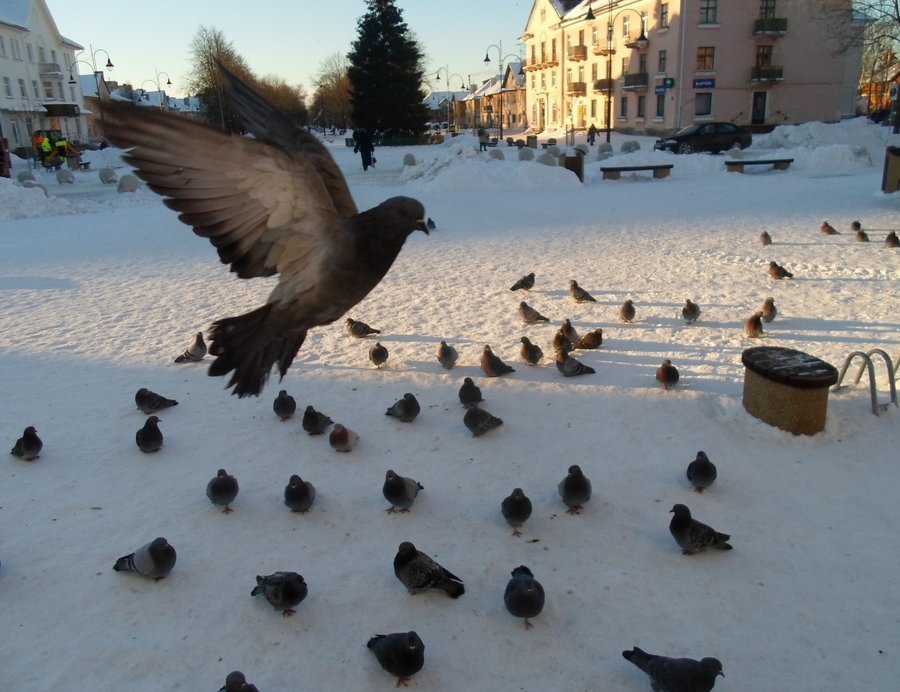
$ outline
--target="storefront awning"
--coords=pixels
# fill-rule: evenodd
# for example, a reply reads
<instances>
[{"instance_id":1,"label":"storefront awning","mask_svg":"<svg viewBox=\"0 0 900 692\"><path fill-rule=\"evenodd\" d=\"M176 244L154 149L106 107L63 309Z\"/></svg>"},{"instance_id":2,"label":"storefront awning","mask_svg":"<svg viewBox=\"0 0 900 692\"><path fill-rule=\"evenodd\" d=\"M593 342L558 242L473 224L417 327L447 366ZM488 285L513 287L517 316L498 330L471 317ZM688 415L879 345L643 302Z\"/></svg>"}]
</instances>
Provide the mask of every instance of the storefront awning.
<instances>
[{"instance_id":1,"label":"storefront awning","mask_svg":"<svg viewBox=\"0 0 900 692\"><path fill-rule=\"evenodd\" d=\"M77 117L82 114L80 108L77 104L71 103L44 103L43 105L47 112L47 115L53 117Z\"/></svg>"}]
</instances>

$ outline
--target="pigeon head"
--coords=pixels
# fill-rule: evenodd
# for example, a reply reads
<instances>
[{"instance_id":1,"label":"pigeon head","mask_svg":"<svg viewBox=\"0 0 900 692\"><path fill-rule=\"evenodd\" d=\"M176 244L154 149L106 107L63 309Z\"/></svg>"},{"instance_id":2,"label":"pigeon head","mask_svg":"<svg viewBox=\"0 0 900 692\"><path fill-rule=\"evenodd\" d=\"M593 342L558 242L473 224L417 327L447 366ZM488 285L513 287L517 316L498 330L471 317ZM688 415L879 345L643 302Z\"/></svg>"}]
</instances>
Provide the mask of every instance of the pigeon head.
<instances>
[{"instance_id":1,"label":"pigeon head","mask_svg":"<svg viewBox=\"0 0 900 692\"><path fill-rule=\"evenodd\" d=\"M690 518L691 514L689 509L686 505L680 504L675 504L670 511L670 513L674 513L677 516L685 516Z\"/></svg>"},{"instance_id":2,"label":"pigeon head","mask_svg":"<svg viewBox=\"0 0 900 692\"><path fill-rule=\"evenodd\" d=\"M25 428L24 433L27 434L36 434L36 430L33 426L29 426Z\"/></svg>"},{"instance_id":3,"label":"pigeon head","mask_svg":"<svg viewBox=\"0 0 900 692\"><path fill-rule=\"evenodd\" d=\"M526 575L530 577L534 577L532 572L527 566L521 565L511 571L511 576L515 577L521 575Z\"/></svg>"},{"instance_id":4,"label":"pigeon head","mask_svg":"<svg viewBox=\"0 0 900 692\"><path fill-rule=\"evenodd\" d=\"M398 557L412 557L417 554L417 550L415 546L411 542L405 541L399 545L398 550Z\"/></svg>"},{"instance_id":5,"label":"pigeon head","mask_svg":"<svg viewBox=\"0 0 900 692\"><path fill-rule=\"evenodd\" d=\"M227 477L228 475L225 469L218 469L217 473L217 477Z\"/></svg>"},{"instance_id":6,"label":"pigeon head","mask_svg":"<svg viewBox=\"0 0 900 692\"><path fill-rule=\"evenodd\" d=\"M703 451L698 451L696 457L697 459L704 460L708 460L707 454Z\"/></svg>"},{"instance_id":7,"label":"pigeon head","mask_svg":"<svg viewBox=\"0 0 900 692\"><path fill-rule=\"evenodd\" d=\"M429 231L425 219L425 211L423 205L415 199L403 196L397 196L384 201L374 209L384 211L396 220L398 225L395 230L405 236L417 229L429 235Z\"/></svg>"},{"instance_id":8,"label":"pigeon head","mask_svg":"<svg viewBox=\"0 0 900 692\"><path fill-rule=\"evenodd\" d=\"M149 416L146 422L149 423L156 423L160 422L160 420L157 416L153 415L152 415L150 416Z\"/></svg>"},{"instance_id":9,"label":"pigeon head","mask_svg":"<svg viewBox=\"0 0 900 692\"><path fill-rule=\"evenodd\" d=\"M579 476L582 475L582 471L578 465L573 465L569 467L568 472L571 475Z\"/></svg>"},{"instance_id":10,"label":"pigeon head","mask_svg":"<svg viewBox=\"0 0 900 692\"><path fill-rule=\"evenodd\" d=\"M713 657L706 657L700 660L700 664L704 671L710 674L714 677L720 676L725 677L722 669L722 665L720 661Z\"/></svg>"}]
</instances>

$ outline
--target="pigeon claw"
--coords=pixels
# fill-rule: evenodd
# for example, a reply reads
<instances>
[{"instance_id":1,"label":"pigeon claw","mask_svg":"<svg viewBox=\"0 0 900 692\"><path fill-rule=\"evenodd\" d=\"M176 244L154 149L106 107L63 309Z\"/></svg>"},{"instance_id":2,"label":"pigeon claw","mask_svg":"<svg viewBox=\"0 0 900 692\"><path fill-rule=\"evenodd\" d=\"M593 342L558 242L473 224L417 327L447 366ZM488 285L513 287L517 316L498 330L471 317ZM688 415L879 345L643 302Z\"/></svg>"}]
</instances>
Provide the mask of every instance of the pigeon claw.
<instances>
[{"instance_id":1,"label":"pigeon claw","mask_svg":"<svg viewBox=\"0 0 900 692\"><path fill-rule=\"evenodd\" d=\"M528 620L528 618L525 618L524 621L524 626L526 630L531 628L535 625Z\"/></svg>"},{"instance_id":2,"label":"pigeon claw","mask_svg":"<svg viewBox=\"0 0 900 692\"><path fill-rule=\"evenodd\" d=\"M567 511L567 513L575 515L580 513L582 509L583 509L581 505L577 505L570 507Z\"/></svg>"},{"instance_id":3,"label":"pigeon claw","mask_svg":"<svg viewBox=\"0 0 900 692\"><path fill-rule=\"evenodd\" d=\"M284 608L282 614L283 617L289 617L295 614L295 610L292 608Z\"/></svg>"},{"instance_id":4,"label":"pigeon claw","mask_svg":"<svg viewBox=\"0 0 900 692\"><path fill-rule=\"evenodd\" d=\"M400 678L399 676L396 685L398 687L408 687L409 676L402 676Z\"/></svg>"},{"instance_id":5,"label":"pigeon claw","mask_svg":"<svg viewBox=\"0 0 900 692\"><path fill-rule=\"evenodd\" d=\"M228 514L234 511L231 507L227 505L222 509L222 513L227 514Z\"/></svg>"},{"instance_id":6,"label":"pigeon claw","mask_svg":"<svg viewBox=\"0 0 900 692\"><path fill-rule=\"evenodd\" d=\"M694 490L697 493L701 494L704 492L704 488L700 487L695 487Z\"/></svg>"},{"instance_id":7,"label":"pigeon claw","mask_svg":"<svg viewBox=\"0 0 900 692\"><path fill-rule=\"evenodd\" d=\"M517 528L514 528L514 529L511 535L517 537L522 535L521 531Z\"/></svg>"}]
</instances>

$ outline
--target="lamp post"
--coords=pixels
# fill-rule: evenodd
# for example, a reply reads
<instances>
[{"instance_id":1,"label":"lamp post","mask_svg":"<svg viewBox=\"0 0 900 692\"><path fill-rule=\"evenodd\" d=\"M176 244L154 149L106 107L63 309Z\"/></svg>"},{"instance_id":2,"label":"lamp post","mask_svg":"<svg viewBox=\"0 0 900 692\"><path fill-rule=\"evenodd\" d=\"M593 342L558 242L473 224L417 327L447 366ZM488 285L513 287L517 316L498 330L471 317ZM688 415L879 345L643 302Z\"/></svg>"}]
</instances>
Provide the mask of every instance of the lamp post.
<instances>
[{"instance_id":1,"label":"lamp post","mask_svg":"<svg viewBox=\"0 0 900 692\"><path fill-rule=\"evenodd\" d=\"M82 63L91 66L95 81L98 103L102 97L100 93L100 76L102 72L96 68L96 54L102 52L107 58L106 69L112 70L114 67L108 52L103 48L93 49L92 45L88 45L92 56L90 64L86 60L80 59L76 59L70 67L70 75L69 84L72 85L78 83L74 76L73 70L78 63ZM101 107L100 111L101 121L101 129L105 125L103 111Z\"/></svg>"},{"instance_id":2,"label":"lamp post","mask_svg":"<svg viewBox=\"0 0 900 692\"><path fill-rule=\"evenodd\" d=\"M439 82L441 80L440 69L444 69L447 76L447 83L448 103L447 107L448 117L448 129L450 125L450 96L449 98L450 90L450 80L454 77L458 77L461 82L461 89L466 91L466 82L462 75L455 73L450 74L448 65L443 68L439 68L436 72L435 77Z\"/></svg>"},{"instance_id":3,"label":"lamp post","mask_svg":"<svg viewBox=\"0 0 900 692\"><path fill-rule=\"evenodd\" d=\"M167 78L166 85L171 87L172 83L168 73L159 71L155 69L156 79L147 79L143 81L141 87L143 90L143 85L149 82L153 83L157 88L157 90L160 95L160 110L163 111L164 98L165 94L160 85L160 77L164 74ZM145 89L143 96L149 101L149 96Z\"/></svg>"},{"instance_id":4,"label":"lamp post","mask_svg":"<svg viewBox=\"0 0 900 692\"><path fill-rule=\"evenodd\" d=\"M499 129L499 139L503 140L503 81L505 77L504 61L511 57L520 62L522 58L516 54L511 54L503 55L502 50L502 41L499 45L495 44L489 45L486 51L483 63L488 66L491 61L487 51L491 48L496 48L498 51L498 56L500 68L499 97L500 113L499 120L500 124Z\"/></svg>"}]
</instances>

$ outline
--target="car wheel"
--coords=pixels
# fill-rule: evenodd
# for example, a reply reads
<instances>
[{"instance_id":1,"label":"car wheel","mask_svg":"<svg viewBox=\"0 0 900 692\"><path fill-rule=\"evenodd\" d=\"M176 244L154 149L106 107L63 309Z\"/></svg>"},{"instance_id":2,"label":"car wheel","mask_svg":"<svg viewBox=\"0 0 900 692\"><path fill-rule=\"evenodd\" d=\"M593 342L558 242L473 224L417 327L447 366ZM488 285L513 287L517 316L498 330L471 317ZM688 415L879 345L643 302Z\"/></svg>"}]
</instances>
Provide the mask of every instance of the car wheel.
<instances>
[{"instance_id":1,"label":"car wheel","mask_svg":"<svg viewBox=\"0 0 900 692\"><path fill-rule=\"evenodd\" d=\"M691 144L687 142L684 142L679 145L678 149L678 153L683 154L689 154L693 152L693 148Z\"/></svg>"}]
</instances>

